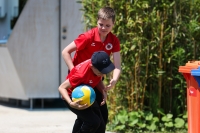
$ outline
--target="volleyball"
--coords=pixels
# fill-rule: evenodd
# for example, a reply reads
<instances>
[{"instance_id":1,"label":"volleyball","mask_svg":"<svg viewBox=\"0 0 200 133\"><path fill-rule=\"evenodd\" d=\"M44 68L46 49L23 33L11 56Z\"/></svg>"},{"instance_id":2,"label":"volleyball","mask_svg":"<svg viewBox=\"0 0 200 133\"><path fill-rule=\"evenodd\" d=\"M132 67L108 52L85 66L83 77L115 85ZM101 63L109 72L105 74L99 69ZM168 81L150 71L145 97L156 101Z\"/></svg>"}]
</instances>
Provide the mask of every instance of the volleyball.
<instances>
[{"instance_id":1,"label":"volleyball","mask_svg":"<svg viewBox=\"0 0 200 133\"><path fill-rule=\"evenodd\" d=\"M81 86L77 86L72 92L72 101L76 101L81 99L82 101L81 100L80 104L83 105L87 103L88 106L91 106L94 102L96 98L96 96L95 92L92 87L91 87L87 85L79 85Z\"/></svg>"}]
</instances>

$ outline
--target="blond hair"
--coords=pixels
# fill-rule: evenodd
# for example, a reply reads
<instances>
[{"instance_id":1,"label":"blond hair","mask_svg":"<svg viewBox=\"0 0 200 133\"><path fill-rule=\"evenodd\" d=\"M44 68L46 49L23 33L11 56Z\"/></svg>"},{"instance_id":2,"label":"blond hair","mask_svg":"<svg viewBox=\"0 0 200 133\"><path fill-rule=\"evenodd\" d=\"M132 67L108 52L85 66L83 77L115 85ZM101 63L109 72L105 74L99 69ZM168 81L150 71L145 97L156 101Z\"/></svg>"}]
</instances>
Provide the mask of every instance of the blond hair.
<instances>
[{"instance_id":1,"label":"blond hair","mask_svg":"<svg viewBox=\"0 0 200 133\"><path fill-rule=\"evenodd\" d=\"M115 20L115 13L114 9L113 9L110 7L104 7L102 8L98 11L98 20L101 19L105 19L106 20L111 18L114 24Z\"/></svg>"}]
</instances>

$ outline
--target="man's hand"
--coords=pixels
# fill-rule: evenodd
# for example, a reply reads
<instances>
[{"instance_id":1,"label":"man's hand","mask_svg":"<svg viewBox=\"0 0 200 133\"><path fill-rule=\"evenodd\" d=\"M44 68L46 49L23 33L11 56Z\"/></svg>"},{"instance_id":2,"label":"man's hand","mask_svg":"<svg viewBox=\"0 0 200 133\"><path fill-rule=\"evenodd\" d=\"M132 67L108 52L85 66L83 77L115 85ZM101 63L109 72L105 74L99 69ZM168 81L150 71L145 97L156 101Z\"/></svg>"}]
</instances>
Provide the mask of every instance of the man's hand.
<instances>
[{"instance_id":1,"label":"man's hand","mask_svg":"<svg viewBox=\"0 0 200 133\"><path fill-rule=\"evenodd\" d=\"M86 104L82 105L79 103L83 100L78 100L74 102L73 101L69 103L70 107L71 107L78 110L82 110L88 108L88 105Z\"/></svg>"},{"instance_id":2,"label":"man's hand","mask_svg":"<svg viewBox=\"0 0 200 133\"><path fill-rule=\"evenodd\" d=\"M113 86L114 87L117 81L113 79L111 79L109 83L111 84L107 85L105 89L106 89L106 91L110 90Z\"/></svg>"},{"instance_id":3,"label":"man's hand","mask_svg":"<svg viewBox=\"0 0 200 133\"><path fill-rule=\"evenodd\" d=\"M102 92L103 100L100 105L101 105L101 106L105 104L107 99L107 91L103 90Z\"/></svg>"}]
</instances>

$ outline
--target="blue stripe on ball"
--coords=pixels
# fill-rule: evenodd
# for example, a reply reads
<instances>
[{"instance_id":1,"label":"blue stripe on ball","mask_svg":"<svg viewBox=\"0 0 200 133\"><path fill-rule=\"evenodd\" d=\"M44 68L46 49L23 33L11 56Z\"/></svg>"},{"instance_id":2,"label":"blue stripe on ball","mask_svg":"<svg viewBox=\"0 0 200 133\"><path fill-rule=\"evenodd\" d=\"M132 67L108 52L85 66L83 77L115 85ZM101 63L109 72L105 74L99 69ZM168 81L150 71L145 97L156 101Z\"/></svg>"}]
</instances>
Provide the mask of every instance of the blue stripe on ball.
<instances>
[{"instance_id":1,"label":"blue stripe on ball","mask_svg":"<svg viewBox=\"0 0 200 133\"><path fill-rule=\"evenodd\" d=\"M82 86L83 85L76 87L77 88L73 90L72 97L78 99L84 96L84 94L82 90L81 91Z\"/></svg>"}]
</instances>

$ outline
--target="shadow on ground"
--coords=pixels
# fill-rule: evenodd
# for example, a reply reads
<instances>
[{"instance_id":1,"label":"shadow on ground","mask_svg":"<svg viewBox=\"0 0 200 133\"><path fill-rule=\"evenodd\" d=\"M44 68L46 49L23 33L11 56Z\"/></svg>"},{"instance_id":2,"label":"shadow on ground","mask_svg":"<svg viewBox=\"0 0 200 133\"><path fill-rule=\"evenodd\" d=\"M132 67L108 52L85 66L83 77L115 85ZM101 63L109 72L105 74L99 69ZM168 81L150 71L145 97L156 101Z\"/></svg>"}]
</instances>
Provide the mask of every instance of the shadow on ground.
<instances>
[{"instance_id":1,"label":"shadow on ground","mask_svg":"<svg viewBox=\"0 0 200 133\"><path fill-rule=\"evenodd\" d=\"M35 110L42 109L46 110L51 109L67 109L63 100L59 98L60 99L38 99L24 100L8 99L4 100L6 99L0 99L0 105L3 105L9 107L25 109L30 110Z\"/></svg>"}]
</instances>

